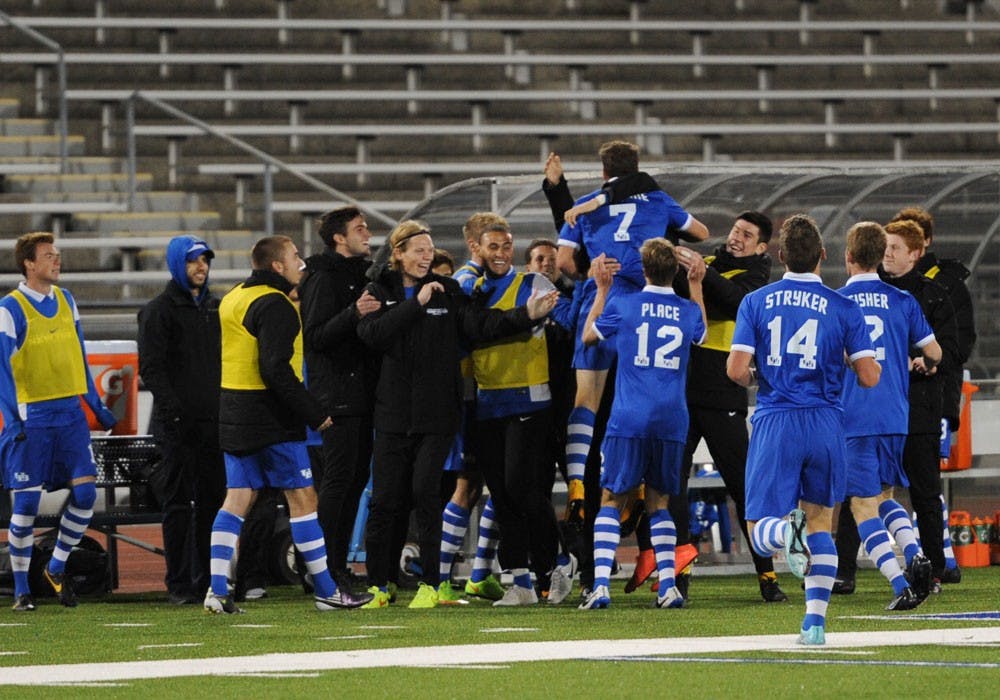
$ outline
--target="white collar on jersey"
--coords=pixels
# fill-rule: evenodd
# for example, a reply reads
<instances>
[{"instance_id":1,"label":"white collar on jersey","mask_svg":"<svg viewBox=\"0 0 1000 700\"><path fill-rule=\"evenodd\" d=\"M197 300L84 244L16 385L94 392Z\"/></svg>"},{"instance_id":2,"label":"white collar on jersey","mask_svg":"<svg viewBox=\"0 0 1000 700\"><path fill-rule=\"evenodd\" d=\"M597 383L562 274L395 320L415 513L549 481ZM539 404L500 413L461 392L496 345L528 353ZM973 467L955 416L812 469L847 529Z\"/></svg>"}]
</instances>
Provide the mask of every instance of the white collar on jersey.
<instances>
[{"instance_id":1,"label":"white collar on jersey","mask_svg":"<svg viewBox=\"0 0 1000 700\"><path fill-rule=\"evenodd\" d=\"M671 286L660 286L647 284L643 288L642 292L650 292L660 294L676 294Z\"/></svg>"},{"instance_id":2,"label":"white collar on jersey","mask_svg":"<svg viewBox=\"0 0 1000 700\"><path fill-rule=\"evenodd\" d=\"M820 276L814 273L804 273L784 272L783 279L802 282L807 282L822 283Z\"/></svg>"},{"instance_id":3,"label":"white collar on jersey","mask_svg":"<svg viewBox=\"0 0 1000 700\"><path fill-rule=\"evenodd\" d=\"M18 288L24 295L36 302L41 302L44 298L54 299L54 288L50 288L50 293L46 295L36 291L27 286L23 281L19 283Z\"/></svg>"},{"instance_id":4,"label":"white collar on jersey","mask_svg":"<svg viewBox=\"0 0 1000 700\"><path fill-rule=\"evenodd\" d=\"M854 275L847 280L845 286L856 282L873 281L881 281L877 272L866 272Z\"/></svg>"}]
</instances>

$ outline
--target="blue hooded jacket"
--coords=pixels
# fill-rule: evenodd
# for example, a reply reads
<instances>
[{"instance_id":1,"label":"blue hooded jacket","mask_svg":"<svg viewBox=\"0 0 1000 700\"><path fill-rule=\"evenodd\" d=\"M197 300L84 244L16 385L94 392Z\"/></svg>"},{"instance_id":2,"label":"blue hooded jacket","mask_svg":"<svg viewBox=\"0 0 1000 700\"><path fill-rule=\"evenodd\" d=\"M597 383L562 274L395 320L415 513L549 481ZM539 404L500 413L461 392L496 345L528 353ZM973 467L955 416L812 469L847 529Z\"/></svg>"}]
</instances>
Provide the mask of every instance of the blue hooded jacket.
<instances>
[{"instance_id":1,"label":"blue hooded jacket","mask_svg":"<svg viewBox=\"0 0 1000 700\"><path fill-rule=\"evenodd\" d=\"M214 257L214 253L205 241L194 236L184 235L173 238L169 243L166 254L167 264L173 280L184 289L190 293L191 289L186 270L186 263L195 259L200 255L204 254L210 265ZM208 276L196 300L199 305L208 293Z\"/></svg>"}]
</instances>

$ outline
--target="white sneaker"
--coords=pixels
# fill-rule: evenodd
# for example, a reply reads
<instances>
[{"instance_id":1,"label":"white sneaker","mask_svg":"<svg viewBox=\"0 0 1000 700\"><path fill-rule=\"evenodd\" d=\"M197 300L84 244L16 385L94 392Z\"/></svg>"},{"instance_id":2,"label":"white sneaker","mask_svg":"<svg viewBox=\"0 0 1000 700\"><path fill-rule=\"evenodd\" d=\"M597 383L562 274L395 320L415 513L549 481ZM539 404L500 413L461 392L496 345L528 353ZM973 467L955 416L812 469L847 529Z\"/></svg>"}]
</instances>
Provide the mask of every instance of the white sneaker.
<instances>
[{"instance_id":1,"label":"white sneaker","mask_svg":"<svg viewBox=\"0 0 1000 700\"><path fill-rule=\"evenodd\" d=\"M664 596L658 596L654 606L657 608L680 608L684 606L685 601L678 588L675 586L668 589Z\"/></svg>"},{"instance_id":2,"label":"white sneaker","mask_svg":"<svg viewBox=\"0 0 1000 700\"><path fill-rule=\"evenodd\" d=\"M596 587L588 596L585 601L578 606L578 609L583 610L605 609L609 607L611 601L609 587L601 585Z\"/></svg>"},{"instance_id":3,"label":"white sneaker","mask_svg":"<svg viewBox=\"0 0 1000 700\"><path fill-rule=\"evenodd\" d=\"M528 606L537 604L538 598L534 589L514 585L506 591L503 597L493 603L493 607L505 607Z\"/></svg>"},{"instance_id":4,"label":"white sneaker","mask_svg":"<svg viewBox=\"0 0 1000 700\"><path fill-rule=\"evenodd\" d=\"M564 571L563 567L557 566L553 570L550 577L549 595L547 601L549 604L558 605L566 599L572 590L572 578Z\"/></svg>"},{"instance_id":5,"label":"white sneaker","mask_svg":"<svg viewBox=\"0 0 1000 700\"><path fill-rule=\"evenodd\" d=\"M246 600L257 600L265 598L269 595L266 589L262 587L254 587L249 589L245 592L245 596Z\"/></svg>"}]
</instances>

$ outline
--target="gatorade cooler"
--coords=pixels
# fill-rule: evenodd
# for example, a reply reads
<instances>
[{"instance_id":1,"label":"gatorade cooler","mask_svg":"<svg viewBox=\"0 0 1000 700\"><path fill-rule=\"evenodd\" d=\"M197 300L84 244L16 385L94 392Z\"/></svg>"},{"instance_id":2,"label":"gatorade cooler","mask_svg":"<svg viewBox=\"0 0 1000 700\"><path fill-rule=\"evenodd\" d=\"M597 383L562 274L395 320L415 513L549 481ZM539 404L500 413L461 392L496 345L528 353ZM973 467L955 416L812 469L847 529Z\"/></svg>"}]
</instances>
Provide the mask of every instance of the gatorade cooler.
<instances>
[{"instance_id":1,"label":"gatorade cooler","mask_svg":"<svg viewBox=\"0 0 1000 700\"><path fill-rule=\"evenodd\" d=\"M955 439L950 446L949 456L941 460L940 465L941 470L948 471L969 469L972 464L972 426L971 411L972 395L980 389L969 381L970 375L966 369L962 389L962 394L960 414L960 426Z\"/></svg>"},{"instance_id":2,"label":"gatorade cooler","mask_svg":"<svg viewBox=\"0 0 1000 700\"><path fill-rule=\"evenodd\" d=\"M974 546L974 533L969 513L965 511L952 511L949 520L949 528L956 561L962 567L977 568L977 554Z\"/></svg>"},{"instance_id":3,"label":"gatorade cooler","mask_svg":"<svg viewBox=\"0 0 1000 700\"><path fill-rule=\"evenodd\" d=\"M988 567L990 564L990 537L991 521L987 518L976 517L972 521L972 527L974 535L974 541L972 545L975 555L976 567Z\"/></svg>"},{"instance_id":4,"label":"gatorade cooler","mask_svg":"<svg viewBox=\"0 0 1000 700\"><path fill-rule=\"evenodd\" d=\"M993 521L992 536L990 544L990 561L992 565L1000 565L1000 511L997 511L994 515Z\"/></svg>"},{"instance_id":5,"label":"gatorade cooler","mask_svg":"<svg viewBox=\"0 0 1000 700\"><path fill-rule=\"evenodd\" d=\"M138 363L137 342L129 340L116 340L112 341L85 341L88 364L100 397L119 421L112 430L112 435L135 435L138 431ZM91 430L102 430L101 426L87 406L83 404Z\"/></svg>"}]
</instances>

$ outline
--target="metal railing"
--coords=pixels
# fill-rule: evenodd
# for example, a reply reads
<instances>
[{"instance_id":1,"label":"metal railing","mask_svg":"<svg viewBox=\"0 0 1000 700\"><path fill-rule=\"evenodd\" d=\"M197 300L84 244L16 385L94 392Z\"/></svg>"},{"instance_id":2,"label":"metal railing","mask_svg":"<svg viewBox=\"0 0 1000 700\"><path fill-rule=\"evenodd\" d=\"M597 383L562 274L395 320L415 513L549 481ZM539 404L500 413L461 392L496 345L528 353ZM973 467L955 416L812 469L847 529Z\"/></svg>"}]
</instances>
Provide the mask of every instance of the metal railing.
<instances>
[{"instance_id":1,"label":"metal railing","mask_svg":"<svg viewBox=\"0 0 1000 700\"><path fill-rule=\"evenodd\" d=\"M64 50L61 45L0 10L0 21L53 51L57 53L58 105L59 111L58 124L60 173L66 174L67 170L68 148L67 144L68 134L68 114L66 94L67 88L67 76Z\"/></svg>"},{"instance_id":2,"label":"metal railing","mask_svg":"<svg viewBox=\"0 0 1000 700\"><path fill-rule=\"evenodd\" d=\"M273 177L275 169L284 172L320 191L358 207L368 215L391 227L396 226L396 220L306 173L300 169L224 132L202 120L180 109L161 100L148 96L138 89L125 101L126 117L128 187L128 201L129 211L134 210L136 191L137 168L136 127L136 102L142 101L179 120L188 123L208 135L216 137L263 163L264 222L266 235L274 235L273 189Z\"/></svg>"}]
</instances>

